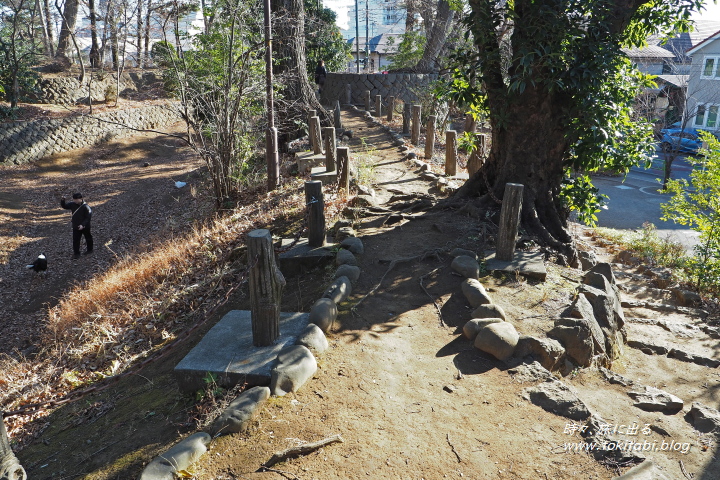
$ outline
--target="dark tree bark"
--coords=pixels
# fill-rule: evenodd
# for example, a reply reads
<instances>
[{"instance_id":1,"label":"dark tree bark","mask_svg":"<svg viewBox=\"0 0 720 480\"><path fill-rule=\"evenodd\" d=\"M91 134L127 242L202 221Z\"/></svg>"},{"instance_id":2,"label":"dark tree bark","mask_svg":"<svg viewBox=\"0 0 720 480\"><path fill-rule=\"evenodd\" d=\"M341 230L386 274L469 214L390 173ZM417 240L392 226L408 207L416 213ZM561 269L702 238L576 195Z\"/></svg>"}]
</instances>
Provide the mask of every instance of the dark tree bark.
<instances>
[{"instance_id":1,"label":"dark tree bark","mask_svg":"<svg viewBox=\"0 0 720 480\"><path fill-rule=\"evenodd\" d=\"M437 61L446 42L447 37L451 30L455 12L451 9L448 0L439 0L435 17L431 23L431 27L427 33L427 40L423 54L415 69L418 73L431 73L437 71Z\"/></svg>"},{"instance_id":2,"label":"dark tree bark","mask_svg":"<svg viewBox=\"0 0 720 480\"><path fill-rule=\"evenodd\" d=\"M54 33L52 21L51 11L50 7L49 0L43 0L42 8L44 12L45 29L47 32L48 41L50 50L50 55L54 56L55 51L54 46Z\"/></svg>"},{"instance_id":3,"label":"dark tree bark","mask_svg":"<svg viewBox=\"0 0 720 480\"><path fill-rule=\"evenodd\" d=\"M277 53L273 55L280 60L280 64L275 73L279 79L282 85L284 100L278 103L279 130L284 138L294 134L295 127L292 119L299 119L304 120L308 110L316 110L323 126L332 126L330 114L322 107L308 78L306 59L304 30L305 26L305 16L303 0L274 0L273 5L273 12L275 16L273 30L275 34L273 45Z\"/></svg>"},{"instance_id":4,"label":"dark tree bark","mask_svg":"<svg viewBox=\"0 0 720 480\"><path fill-rule=\"evenodd\" d=\"M67 51L70 45L71 39L71 35L75 29L78 11L78 0L66 0L62 13L62 23L56 51L56 57L67 57Z\"/></svg>"},{"instance_id":5,"label":"dark tree bark","mask_svg":"<svg viewBox=\"0 0 720 480\"><path fill-rule=\"evenodd\" d=\"M100 66L100 55L97 31L97 13L95 0L88 0L89 13L91 28L91 47L89 55L90 63L90 67L96 68Z\"/></svg>"}]
</instances>

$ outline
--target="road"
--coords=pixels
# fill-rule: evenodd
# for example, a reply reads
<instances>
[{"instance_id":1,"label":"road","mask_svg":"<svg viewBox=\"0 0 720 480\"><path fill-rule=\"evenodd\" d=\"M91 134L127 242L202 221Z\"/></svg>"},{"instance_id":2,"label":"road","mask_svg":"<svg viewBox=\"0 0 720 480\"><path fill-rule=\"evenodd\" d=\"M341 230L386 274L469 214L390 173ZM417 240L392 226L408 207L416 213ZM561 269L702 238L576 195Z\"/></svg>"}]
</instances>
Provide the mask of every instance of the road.
<instances>
[{"instance_id":1,"label":"road","mask_svg":"<svg viewBox=\"0 0 720 480\"><path fill-rule=\"evenodd\" d=\"M626 177L594 176L593 182L601 192L609 197L606 207L597 214L599 226L621 229L640 229L645 222L653 223L657 227L657 231L661 238L669 238L680 242L690 250L698 241L699 233L672 222L665 222L659 219L662 215L660 204L668 201L670 195L658 193L662 174L662 152L659 157L654 158L653 166L647 169L636 167L631 170ZM672 178L687 178L692 168L685 157L680 157L673 163Z\"/></svg>"}]
</instances>

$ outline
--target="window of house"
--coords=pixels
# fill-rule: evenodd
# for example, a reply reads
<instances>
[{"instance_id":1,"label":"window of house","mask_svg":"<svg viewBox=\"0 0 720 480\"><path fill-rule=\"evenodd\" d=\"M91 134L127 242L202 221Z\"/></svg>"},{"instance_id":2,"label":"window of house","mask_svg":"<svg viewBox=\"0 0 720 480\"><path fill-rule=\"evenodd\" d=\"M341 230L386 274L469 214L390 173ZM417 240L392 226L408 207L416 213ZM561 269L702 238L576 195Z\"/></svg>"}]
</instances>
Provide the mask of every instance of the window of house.
<instances>
[{"instance_id":1,"label":"window of house","mask_svg":"<svg viewBox=\"0 0 720 480\"><path fill-rule=\"evenodd\" d=\"M708 79L720 79L720 56L705 56L704 59L703 70L702 68L701 78Z\"/></svg>"},{"instance_id":2,"label":"window of house","mask_svg":"<svg viewBox=\"0 0 720 480\"><path fill-rule=\"evenodd\" d=\"M718 117L720 113L720 105L716 104L700 104L697 108L697 112L695 116L694 125L698 127L716 128L720 125L718 122Z\"/></svg>"},{"instance_id":3,"label":"window of house","mask_svg":"<svg viewBox=\"0 0 720 480\"><path fill-rule=\"evenodd\" d=\"M718 110L720 107L717 105L711 105L708 110L706 124L705 126L711 128L715 128L717 125Z\"/></svg>"},{"instance_id":4,"label":"window of house","mask_svg":"<svg viewBox=\"0 0 720 480\"><path fill-rule=\"evenodd\" d=\"M705 106L704 104L700 104L697 108L697 112L695 118L695 125L698 126L703 126L704 124L705 118L704 120L705 114Z\"/></svg>"}]
</instances>

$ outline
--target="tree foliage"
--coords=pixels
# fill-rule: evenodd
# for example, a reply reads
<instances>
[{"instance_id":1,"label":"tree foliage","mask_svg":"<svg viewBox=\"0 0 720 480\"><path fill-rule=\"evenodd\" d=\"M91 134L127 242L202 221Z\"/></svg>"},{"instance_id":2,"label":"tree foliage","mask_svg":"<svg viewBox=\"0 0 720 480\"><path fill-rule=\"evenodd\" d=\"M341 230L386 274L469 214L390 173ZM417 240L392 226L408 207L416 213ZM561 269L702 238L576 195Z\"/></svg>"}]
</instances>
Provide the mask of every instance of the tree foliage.
<instances>
[{"instance_id":1,"label":"tree foliage","mask_svg":"<svg viewBox=\"0 0 720 480\"><path fill-rule=\"evenodd\" d=\"M351 56L351 45L346 42L335 22L337 17L336 13L328 8L324 8L318 3L313 0L305 0L305 9L307 16L305 28L306 51L308 56L307 67L308 75L313 76L316 67L320 60L324 60L327 71L344 71Z\"/></svg>"},{"instance_id":2,"label":"tree foliage","mask_svg":"<svg viewBox=\"0 0 720 480\"><path fill-rule=\"evenodd\" d=\"M502 196L506 182L525 184L522 219L526 227L554 247L574 253L566 222L572 207L588 212L594 207L577 203L594 199L584 193L585 188L575 189L581 196L574 196L563 181L572 175L607 169L624 173L633 165L646 159L652 147L651 126L632 121L632 102L641 87L648 84L649 79L634 71L620 48L642 45L648 34L687 29L691 12L699 7L703 0L469 0L470 9L464 19L473 48L457 53L451 79L455 97L465 102L473 109L486 111L492 127L492 149L482 168L460 191L461 195L480 194L486 206Z\"/></svg>"}]
</instances>

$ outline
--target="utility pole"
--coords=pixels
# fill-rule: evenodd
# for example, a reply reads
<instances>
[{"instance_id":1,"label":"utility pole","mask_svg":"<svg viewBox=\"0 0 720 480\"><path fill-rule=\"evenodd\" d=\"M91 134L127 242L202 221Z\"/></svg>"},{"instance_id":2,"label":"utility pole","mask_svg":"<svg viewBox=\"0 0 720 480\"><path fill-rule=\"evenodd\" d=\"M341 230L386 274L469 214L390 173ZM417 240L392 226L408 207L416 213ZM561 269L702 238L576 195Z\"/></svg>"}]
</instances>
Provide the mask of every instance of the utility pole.
<instances>
[{"instance_id":1,"label":"utility pole","mask_svg":"<svg viewBox=\"0 0 720 480\"><path fill-rule=\"evenodd\" d=\"M365 62L365 66L369 74L369 17L369 0L366 0L366 31Z\"/></svg>"},{"instance_id":2,"label":"utility pole","mask_svg":"<svg viewBox=\"0 0 720 480\"><path fill-rule=\"evenodd\" d=\"M276 189L279 185L279 159L277 133L274 120L273 76L272 67L272 41L271 18L271 9L270 0L264 0L264 16L265 44L266 50L265 54L266 68L266 98L268 123L268 127L266 131L266 149L267 179L268 191Z\"/></svg>"},{"instance_id":3,"label":"utility pole","mask_svg":"<svg viewBox=\"0 0 720 480\"><path fill-rule=\"evenodd\" d=\"M356 59L357 73L360 73L359 52L359 7L358 0L355 0L355 12L356 34L355 40L356 44Z\"/></svg>"}]
</instances>

